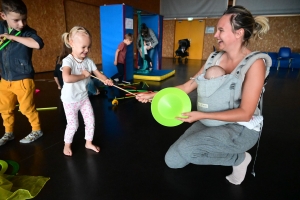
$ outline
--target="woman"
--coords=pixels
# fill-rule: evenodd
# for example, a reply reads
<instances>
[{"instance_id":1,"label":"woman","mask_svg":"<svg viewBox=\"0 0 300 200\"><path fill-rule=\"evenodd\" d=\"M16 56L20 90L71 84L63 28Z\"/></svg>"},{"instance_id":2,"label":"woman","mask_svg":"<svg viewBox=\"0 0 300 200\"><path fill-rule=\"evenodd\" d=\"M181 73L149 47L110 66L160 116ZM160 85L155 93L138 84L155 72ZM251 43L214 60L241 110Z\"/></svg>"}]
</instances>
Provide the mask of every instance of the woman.
<instances>
[{"instance_id":1,"label":"woman","mask_svg":"<svg viewBox=\"0 0 300 200\"><path fill-rule=\"evenodd\" d=\"M157 37L156 36L152 29L148 28L145 23L142 23L141 28L141 30L139 34L138 33L137 43L137 47L139 47L139 41L141 40L141 38L146 42L147 46L147 52L151 60L154 61L154 57L156 49L156 47L158 43ZM139 57L138 62L138 68L140 69L143 65L143 58L142 60L140 55ZM141 44L143 44L143 42L140 43ZM149 68L149 64L148 62L148 66Z\"/></svg>"},{"instance_id":2,"label":"woman","mask_svg":"<svg viewBox=\"0 0 300 200\"><path fill-rule=\"evenodd\" d=\"M246 73L243 81L239 89L240 94L238 105L231 109L209 112L200 111L199 100L203 94L198 90L198 111L194 111L182 114L187 118L176 118L179 120L190 123L195 122L169 149L165 156L165 162L171 168L182 168L190 163L202 165L214 165L233 166L233 173L225 178L233 184L238 185L244 180L247 168L251 160L251 155L245 151L253 147L258 139L261 126L256 129L250 129L242 125L235 123L241 121L249 121L258 109L257 106L264 83L264 81L269 64L269 62L267 67L263 59L256 59ZM258 17L254 18L248 10L241 6L234 6L225 11L225 12L218 22L217 26L217 30L214 36L217 39L221 56L217 64L223 68L228 76L236 69L245 57L252 52L246 47L251 37L256 38L265 33L269 30L268 20L264 17ZM197 78L206 73L203 66L193 79L177 87L188 93L198 88ZM135 98L144 103L152 99L155 93L150 94L140 94ZM215 125L207 125L206 120L222 123Z\"/></svg>"}]
</instances>

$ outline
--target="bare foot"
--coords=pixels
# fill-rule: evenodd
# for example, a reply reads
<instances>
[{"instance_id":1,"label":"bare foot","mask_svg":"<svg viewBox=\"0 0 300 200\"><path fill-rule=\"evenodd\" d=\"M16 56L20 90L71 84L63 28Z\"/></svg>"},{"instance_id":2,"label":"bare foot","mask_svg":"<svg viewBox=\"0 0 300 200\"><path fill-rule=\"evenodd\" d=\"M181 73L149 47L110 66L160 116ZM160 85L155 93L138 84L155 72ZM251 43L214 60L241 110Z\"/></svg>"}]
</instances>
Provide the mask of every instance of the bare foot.
<instances>
[{"instance_id":1,"label":"bare foot","mask_svg":"<svg viewBox=\"0 0 300 200\"><path fill-rule=\"evenodd\" d=\"M94 150L95 152L99 152L100 151L100 147L93 144L92 143L91 141L86 141L86 143L85 147L88 149Z\"/></svg>"},{"instance_id":2,"label":"bare foot","mask_svg":"<svg viewBox=\"0 0 300 200\"><path fill-rule=\"evenodd\" d=\"M71 143L65 143L64 150L63 148L63 153L67 156L72 156Z\"/></svg>"}]
</instances>

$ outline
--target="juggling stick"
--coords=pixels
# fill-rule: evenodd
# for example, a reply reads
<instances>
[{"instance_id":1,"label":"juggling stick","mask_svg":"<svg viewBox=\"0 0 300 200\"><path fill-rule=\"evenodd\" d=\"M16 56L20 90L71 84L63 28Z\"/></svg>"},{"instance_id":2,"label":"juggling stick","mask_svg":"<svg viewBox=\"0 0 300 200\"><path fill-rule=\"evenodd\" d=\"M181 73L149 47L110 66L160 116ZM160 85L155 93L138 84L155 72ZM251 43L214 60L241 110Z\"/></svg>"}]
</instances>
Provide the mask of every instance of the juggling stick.
<instances>
[{"instance_id":1,"label":"juggling stick","mask_svg":"<svg viewBox=\"0 0 300 200\"><path fill-rule=\"evenodd\" d=\"M111 85L113 86L128 93L133 95L136 96L136 94L135 94L123 89L124 88L121 88L115 85ZM99 78L92 75L90 75L90 76L95 78L99 80L104 83L104 81L100 79Z\"/></svg>"},{"instance_id":2,"label":"juggling stick","mask_svg":"<svg viewBox=\"0 0 300 200\"><path fill-rule=\"evenodd\" d=\"M4 38L1 39L0 44L0 50L1 50L8 45L11 41L12 40L8 40L8 39L4 37ZM20 35L21 31L19 31L14 35L16 36Z\"/></svg>"},{"instance_id":3,"label":"juggling stick","mask_svg":"<svg viewBox=\"0 0 300 200\"><path fill-rule=\"evenodd\" d=\"M56 110L58 108L56 107L48 107L46 108L36 108L37 111L44 110Z\"/></svg>"},{"instance_id":4,"label":"juggling stick","mask_svg":"<svg viewBox=\"0 0 300 200\"><path fill-rule=\"evenodd\" d=\"M55 110L58 108L56 107L47 107L45 108L36 108L37 111L48 110ZM18 111L20 111L19 109Z\"/></svg>"}]
</instances>

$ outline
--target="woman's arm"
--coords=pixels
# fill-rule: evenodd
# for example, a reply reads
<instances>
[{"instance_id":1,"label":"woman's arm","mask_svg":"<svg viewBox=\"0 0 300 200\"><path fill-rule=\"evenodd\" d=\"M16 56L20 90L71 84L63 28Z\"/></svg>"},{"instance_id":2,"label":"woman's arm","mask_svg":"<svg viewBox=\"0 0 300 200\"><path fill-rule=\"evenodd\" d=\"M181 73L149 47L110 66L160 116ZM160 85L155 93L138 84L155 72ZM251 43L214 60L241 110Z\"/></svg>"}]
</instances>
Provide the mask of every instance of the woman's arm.
<instances>
[{"instance_id":1,"label":"woman's arm","mask_svg":"<svg viewBox=\"0 0 300 200\"><path fill-rule=\"evenodd\" d=\"M57 77L54 77L54 79L58 87L58 89L61 89L61 86Z\"/></svg>"},{"instance_id":2,"label":"woman's arm","mask_svg":"<svg viewBox=\"0 0 300 200\"><path fill-rule=\"evenodd\" d=\"M262 59L257 59L254 63L250 68L246 74L242 90L242 98L241 102L240 107L235 109L219 112L213 112L207 113L196 111L182 114L189 117L185 119L183 118L178 118L179 120L187 122L193 122L197 120L204 119L211 119L231 122L244 121L249 121L253 115L257 106L262 89L264 84L265 74L265 64Z\"/></svg>"},{"instance_id":3,"label":"woman's arm","mask_svg":"<svg viewBox=\"0 0 300 200\"><path fill-rule=\"evenodd\" d=\"M151 36L153 43L151 43L151 47L153 48L158 44L158 40L155 34L152 29L149 28L148 31L149 31L149 35Z\"/></svg>"},{"instance_id":4,"label":"woman's arm","mask_svg":"<svg viewBox=\"0 0 300 200\"><path fill-rule=\"evenodd\" d=\"M195 78L204 71L203 70L204 66L203 68L202 66L198 73L194 75L194 77L190 80L189 80L185 83L181 85L175 86L176 87L182 90L188 94L189 93L197 88L197 84L194 79ZM156 94L156 92L151 92L153 93L143 93L136 95L136 99L141 102L144 103L150 102Z\"/></svg>"}]
</instances>

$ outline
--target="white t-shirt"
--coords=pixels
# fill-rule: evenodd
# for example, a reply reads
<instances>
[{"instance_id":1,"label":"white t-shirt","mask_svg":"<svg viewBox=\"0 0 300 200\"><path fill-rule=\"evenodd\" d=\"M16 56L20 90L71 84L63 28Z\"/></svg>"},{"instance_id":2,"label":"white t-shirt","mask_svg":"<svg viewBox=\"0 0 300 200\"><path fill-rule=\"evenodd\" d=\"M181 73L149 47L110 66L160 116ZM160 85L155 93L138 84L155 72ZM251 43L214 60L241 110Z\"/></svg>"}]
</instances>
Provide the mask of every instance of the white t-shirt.
<instances>
[{"instance_id":1,"label":"white t-shirt","mask_svg":"<svg viewBox=\"0 0 300 200\"><path fill-rule=\"evenodd\" d=\"M62 102L67 103L73 103L81 101L88 97L87 86L88 83L90 78L85 78L85 79L72 83L66 83L64 80L64 84L61 93L61 98ZM92 60L88 58L86 58L80 63L82 61L77 59L77 63L75 59L70 53L67 57L62 60L62 66L60 69L62 72L64 67L70 67L71 69L71 74L80 75L82 70L83 69L84 69L91 73L93 71L97 70L96 66Z\"/></svg>"},{"instance_id":2,"label":"white t-shirt","mask_svg":"<svg viewBox=\"0 0 300 200\"><path fill-rule=\"evenodd\" d=\"M144 49L144 55L148 54L147 53L147 46L145 44ZM139 49L142 51L142 48Z\"/></svg>"}]
</instances>

